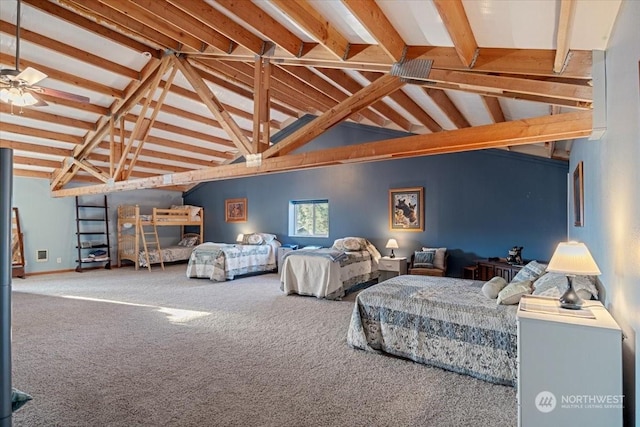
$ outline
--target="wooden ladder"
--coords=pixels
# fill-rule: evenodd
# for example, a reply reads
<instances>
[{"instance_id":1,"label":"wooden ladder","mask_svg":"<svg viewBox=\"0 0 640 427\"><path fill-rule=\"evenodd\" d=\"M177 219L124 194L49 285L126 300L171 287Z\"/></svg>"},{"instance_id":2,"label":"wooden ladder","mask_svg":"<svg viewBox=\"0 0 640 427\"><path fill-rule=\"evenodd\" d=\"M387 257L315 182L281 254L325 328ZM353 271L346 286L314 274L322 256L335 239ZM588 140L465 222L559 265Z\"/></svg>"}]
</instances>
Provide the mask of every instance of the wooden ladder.
<instances>
[{"instance_id":1,"label":"wooden ladder","mask_svg":"<svg viewBox=\"0 0 640 427\"><path fill-rule=\"evenodd\" d=\"M151 264L149 254L149 246L157 248L159 258L162 270L166 269L164 267L163 256L161 248L159 241L157 230L155 224L151 225L146 225L146 227L153 227L152 231L145 230L145 226L140 222L140 234L142 241L144 249L145 257L147 263L147 267L151 272ZM148 237L152 238L148 242Z\"/></svg>"}]
</instances>

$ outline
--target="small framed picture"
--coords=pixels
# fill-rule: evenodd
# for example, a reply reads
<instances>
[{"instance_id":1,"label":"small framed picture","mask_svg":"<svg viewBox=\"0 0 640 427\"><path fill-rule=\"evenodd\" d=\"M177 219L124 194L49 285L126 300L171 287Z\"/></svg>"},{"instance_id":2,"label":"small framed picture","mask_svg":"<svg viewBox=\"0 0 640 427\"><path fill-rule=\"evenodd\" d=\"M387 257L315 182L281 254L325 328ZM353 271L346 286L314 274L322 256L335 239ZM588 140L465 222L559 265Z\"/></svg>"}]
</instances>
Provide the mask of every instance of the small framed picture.
<instances>
[{"instance_id":1,"label":"small framed picture","mask_svg":"<svg viewBox=\"0 0 640 427\"><path fill-rule=\"evenodd\" d=\"M393 189L389 190L389 207L390 229L401 231L424 231L424 194L422 186L421 187L409 188Z\"/></svg>"},{"instance_id":2,"label":"small framed picture","mask_svg":"<svg viewBox=\"0 0 640 427\"><path fill-rule=\"evenodd\" d=\"M247 222L247 198L237 198L235 199L225 199L225 222Z\"/></svg>"},{"instance_id":3,"label":"small framed picture","mask_svg":"<svg viewBox=\"0 0 640 427\"><path fill-rule=\"evenodd\" d=\"M581 160L576 167L573 173L573 193L574 215L574 225L578 227L584 227L584 195L583 172L583 163Z\"/></svg>"}]
</instances>

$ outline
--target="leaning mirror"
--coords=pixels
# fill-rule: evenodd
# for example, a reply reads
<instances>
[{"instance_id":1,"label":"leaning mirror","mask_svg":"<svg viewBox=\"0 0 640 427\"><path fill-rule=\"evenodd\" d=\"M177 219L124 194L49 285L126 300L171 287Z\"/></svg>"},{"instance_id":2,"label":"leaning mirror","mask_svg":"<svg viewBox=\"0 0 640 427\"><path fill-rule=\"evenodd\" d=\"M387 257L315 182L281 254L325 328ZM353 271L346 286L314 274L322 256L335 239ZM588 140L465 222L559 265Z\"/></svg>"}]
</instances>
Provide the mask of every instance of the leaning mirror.
<instances>
[{"instance_id":1,"label":"leaning mirror","mask_svg":"<svg viewBox=\"0 0 640 427\"><path fill-rule=\"evenodd\" d=\"M25 266L24 257L23 235L21 231L18 209L14 207L12 210L12 239L11 243L12 253L12 277L16 277L25 278L24 264Z\"/></svg>"}]
</instances>

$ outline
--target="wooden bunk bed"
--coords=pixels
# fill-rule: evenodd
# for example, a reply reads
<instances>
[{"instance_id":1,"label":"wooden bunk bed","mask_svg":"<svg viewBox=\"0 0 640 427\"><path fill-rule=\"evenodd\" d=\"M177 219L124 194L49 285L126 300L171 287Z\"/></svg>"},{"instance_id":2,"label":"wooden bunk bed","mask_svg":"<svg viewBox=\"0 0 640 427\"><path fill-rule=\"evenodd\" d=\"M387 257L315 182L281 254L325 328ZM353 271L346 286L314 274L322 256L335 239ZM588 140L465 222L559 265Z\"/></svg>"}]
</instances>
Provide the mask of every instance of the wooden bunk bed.
<instances>
[{"instance_id":1,"label":"wooden bunk bed","mask_svg":"<svg viewBox=\"0 0 640 427\"><path fill-rule=\"evenodd\" d=\"M120 205L118 209L118 266L120 267L123 260L129 260L133 262L136 270L141 266L151 270L151 265L159 262L164 270L164 262L188 260L194 247L203 242L204 211L202 207L190 206L173 206L169 208L153 208L151 215L140 214L139 205ZM181 241L176 245L161 248L158 236L157 228L165 226L181 227ZM199 227L199 233L185 233L185 227Z\"/></svg>"}]
</instances>

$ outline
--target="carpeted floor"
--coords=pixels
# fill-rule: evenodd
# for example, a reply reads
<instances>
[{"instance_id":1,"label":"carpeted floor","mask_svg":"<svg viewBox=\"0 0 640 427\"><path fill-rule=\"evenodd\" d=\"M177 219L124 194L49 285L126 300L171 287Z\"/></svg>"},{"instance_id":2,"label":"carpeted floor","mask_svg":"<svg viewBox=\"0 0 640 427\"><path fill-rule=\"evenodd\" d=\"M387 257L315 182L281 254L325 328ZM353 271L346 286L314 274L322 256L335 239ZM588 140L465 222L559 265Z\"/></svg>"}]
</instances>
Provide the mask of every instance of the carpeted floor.
<instances>
[{"instance_id":1,"label":"carpeted floor","mask_svg":"<svg viewBox=\"0 0 640 427\"><path fill-rule=\"evenodd\" d=\"M27 277L13 280L13 384L35 398L14 415L14 426L437 426L515 426L517 411L515 388L490 384L473 378L395 358L353 350L346 343L346 334L353 305L354 294L339 302L282 294L277 274L254 276L218 284L204 279L186 279L184 264L160 269L135 271L131 268Z\"/></svg>"}]
</instances>

